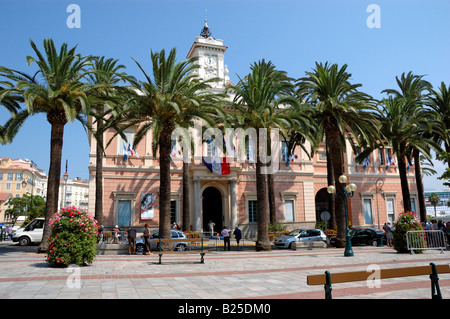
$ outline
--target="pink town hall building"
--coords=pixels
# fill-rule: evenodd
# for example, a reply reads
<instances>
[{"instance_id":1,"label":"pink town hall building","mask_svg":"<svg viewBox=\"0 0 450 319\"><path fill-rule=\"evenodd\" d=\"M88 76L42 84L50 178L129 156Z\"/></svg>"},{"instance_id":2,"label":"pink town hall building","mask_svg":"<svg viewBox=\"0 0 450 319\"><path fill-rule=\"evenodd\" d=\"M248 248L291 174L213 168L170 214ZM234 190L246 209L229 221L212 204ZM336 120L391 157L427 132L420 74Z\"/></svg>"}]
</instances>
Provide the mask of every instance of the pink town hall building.
<instances>
[{"instance_id":1,"label":"pink town hall building","mask_svg":"<svg viewBox=\"0 0 450 319\"><path fill-rule=\"evenodd\" d=\"M147 223L153 228L157 228L159 224L158 194L159 190L159 169L158 154L152 154L152 136L151 131L133 151L131 147L136 128L126 130L127 142L120 137L115 138L107 148L103 161L103 223L107 228L116 225L124 229L130 226L142 227ZM201 152L209 157L213 151L210 143L204 139L200 153L195 153L189 167L189 180L190 226L193 231L209 231L209 221L215 222L215 231L219 231L225 226L234 227L238 224L246 238L256 238L256 182L255 169L251 157L251 144L245 146L246 151L244 161L240 162L235 161L221 171L214 170L203 162ZM279 161L274 178L275 208L277 221L287 225L289 229L315 227L323 211L329 211L329 196L327 192L327 158L324 143L315 153L311 160L301 148L297 148L291 157L286 151L286 144L282 142L278 145ZM363 164L356 164L355 155L351 151L344 154L345 174L350 182L357 185L357 189L353 197L348 200L349 221L352 227L382 227L385 222L395 220L398 214L403 212L402 195L395 157L390 148L373 152ZM227 49L222 40L213 38L203 29L201 35L195 38L187 57L198 57L197 63L201 66L196 71L201 78L217 77L222 79L210 89L214 92L223 92L228 84L232 84L228 76L228 68L225 64L225 53ZM183 162L175 160L177 153L177 144L174 144L174 159L171 165L171 221L182 225L183 185ZM96 141L92 137L90 154L89 211L95 212L95 171ZM418 207L418 199L414 173L412 168L408 174L412 205L414 212ZM115 133L111 130L104 133L104 141L109 140Z\"/></svg>"}]
</instances>

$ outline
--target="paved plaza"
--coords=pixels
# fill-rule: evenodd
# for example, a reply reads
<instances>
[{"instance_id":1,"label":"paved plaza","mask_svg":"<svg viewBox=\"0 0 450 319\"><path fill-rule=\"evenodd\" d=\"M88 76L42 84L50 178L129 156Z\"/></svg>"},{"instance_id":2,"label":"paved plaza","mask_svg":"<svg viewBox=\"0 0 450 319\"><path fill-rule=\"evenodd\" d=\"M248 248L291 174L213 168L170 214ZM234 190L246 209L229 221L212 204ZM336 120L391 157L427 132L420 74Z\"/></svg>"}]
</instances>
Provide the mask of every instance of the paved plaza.
<instances>
[{"instance_id":1,"label":"paved plaza","mask_svg":"<svg viewBox=\"0 0 450 319\"><path fill-rule=\"evenodd\" d=\"M326 270L338 272L365 270L370 266L388 268L429 265L430 261L436 264L450 264L450 252L428 251L421 254L400 254L388 247L354 247L354 257L344 257L342 249L334 248L296 251L275 249L269 252L256 252L253 247L247 247L242 251L230 251L212 250L206 254L204 264L199 263L200 258L197 254L179 255L167 255L163 257L162 264L158 264L158 255L111 255L97 256L92 265L83 267L61 268L50 268L45 261L45 255L32 252L11 251L5 248L12 243L1 243L0 248L0 299L190 299L324 299L324 286L308 286L306 282L307 274L322 274ZM333 285L333 299L429 299L431 295L431 285L428 276L419 276L384 280L376 287L368 287L367 282L358 282ZM450 299L450 274L439 274L439 282L443 299Z\"/></svg>"}]
</instances>

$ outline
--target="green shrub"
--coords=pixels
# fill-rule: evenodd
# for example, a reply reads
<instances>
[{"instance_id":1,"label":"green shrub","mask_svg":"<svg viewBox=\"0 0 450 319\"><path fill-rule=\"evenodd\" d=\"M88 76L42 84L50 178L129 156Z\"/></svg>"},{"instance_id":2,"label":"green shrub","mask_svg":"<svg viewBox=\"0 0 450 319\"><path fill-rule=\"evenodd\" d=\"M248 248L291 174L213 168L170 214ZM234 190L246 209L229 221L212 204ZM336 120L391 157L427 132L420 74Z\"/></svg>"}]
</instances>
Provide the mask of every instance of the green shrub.
<instances>
[{"instance_id":1,"label":"green shrub","mask_svg":"<svg viewBox=\"0 0 450 319\"><path fill-rule=\"evenodd\" d=\"M75 206L71 207L66 207L57 212L50 221L49 226L51 229L51 234L49 238L49 246L47 250L47 262L54 267L67 267L70 265L81 265L91 263L96 255L97 233L97 222L91 214L83 210L79 210Z\"/></svg>"},{"instance_id":2,"label":"green shrub","mask_svg":"<svg viewBox=\"0 0 450 319\"><path fill-rule=\"evenodd\" d=\"M269 223L268 228L268 232L271 233L278 233L286 231L287 225L280 223Z\"/></svg>"},{"instance_id":3,"label":"green shrub","mask_svg":"<svg viewBox=\"0 0 450 319\"><path fill-rule=\"evenodd\" d=\"M406 212L399 214L397 221L394 224L395 229L393 233L393 243L394 249L401 253L408 252L406 235L408 231L417 231L424 230L420 222L414 212L410 211L406 211ZM415 249L414 253L420 253L421 251Z\"/></svg>"}]
</instances>

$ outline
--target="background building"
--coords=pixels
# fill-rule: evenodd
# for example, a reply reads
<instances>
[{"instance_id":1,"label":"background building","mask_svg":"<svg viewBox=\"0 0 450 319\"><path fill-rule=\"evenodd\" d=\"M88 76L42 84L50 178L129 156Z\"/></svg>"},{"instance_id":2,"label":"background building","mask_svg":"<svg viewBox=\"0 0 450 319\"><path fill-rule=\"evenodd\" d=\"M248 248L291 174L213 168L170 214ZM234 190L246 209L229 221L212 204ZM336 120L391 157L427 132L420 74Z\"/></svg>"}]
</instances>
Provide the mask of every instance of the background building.
<instances>
[{"instance_id":1,"label":"background building","mask_svg":"<svg viewBox=\"0 0 450 319\"><path fill-rule=\"evenodd\" d=\"M76 177L78 178L72 179L68 178L66 182L63 178L60 182L58 210L62 207L69 206L75 206L81 209L88 210L89 194L89 181L83 181L80 177Z\"/></svg>"},{"instance_id":2,"label":"background building","mask_svg":"<svg viewBox=\"0 0 450 319\"><path fill-rule=\"evenodd\" d=\"M47 181L48 177L43 169L38 168L34 162L28 159L12 159L8 157L0 157L0 198L7 198L8 196L15 197L20 197L27 193L34 195L42 196L45 200L47 192ZM1 212L0 213L0 222L5 221L4 212L5 206L4 204L5 200L0 205Z\"/></svg>"}]
</instances>

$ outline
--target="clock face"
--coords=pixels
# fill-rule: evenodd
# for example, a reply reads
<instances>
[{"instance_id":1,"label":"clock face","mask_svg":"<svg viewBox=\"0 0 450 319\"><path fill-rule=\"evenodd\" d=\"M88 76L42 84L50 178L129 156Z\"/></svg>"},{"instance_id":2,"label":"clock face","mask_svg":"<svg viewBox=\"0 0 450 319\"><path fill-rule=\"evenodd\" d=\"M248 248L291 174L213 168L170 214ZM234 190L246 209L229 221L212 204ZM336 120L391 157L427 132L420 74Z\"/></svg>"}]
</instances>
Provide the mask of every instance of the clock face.
<instances>
[{"instance_id":1,"label":"clock face","mask_svg":"<svg viewBox=\"0 0 450 319\"><path fill-rule=\"evenodd\" d=\"M215 60L212 56L208 56L206 59L206 64L209 66L213 66L215 64Z\"/></svg>"}]
</instances>

